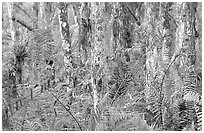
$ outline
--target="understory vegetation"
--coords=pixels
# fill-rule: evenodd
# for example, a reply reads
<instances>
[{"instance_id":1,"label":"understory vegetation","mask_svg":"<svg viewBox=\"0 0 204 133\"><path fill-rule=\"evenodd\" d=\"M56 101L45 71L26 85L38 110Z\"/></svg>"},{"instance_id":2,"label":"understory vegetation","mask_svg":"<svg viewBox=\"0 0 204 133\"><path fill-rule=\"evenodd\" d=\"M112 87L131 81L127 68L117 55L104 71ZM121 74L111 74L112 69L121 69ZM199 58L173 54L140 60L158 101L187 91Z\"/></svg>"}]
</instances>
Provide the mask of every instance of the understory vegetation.
<instances>
[{"instance_id":1,"label":"understory vegetation","mask_svg":"<svg viewBox=\"0 0 204 133\"><path fill-rule=\"evenodd\" d=\"M158 2L136 2L132 3L120 2L76 2L70 3L58 2L29 2L27 3L17 2L6 3L5 1L2 5L2 130L7 131L135 131L202 131L202 3L194 2L190 3Z\"/></svg>"}]
</instances>

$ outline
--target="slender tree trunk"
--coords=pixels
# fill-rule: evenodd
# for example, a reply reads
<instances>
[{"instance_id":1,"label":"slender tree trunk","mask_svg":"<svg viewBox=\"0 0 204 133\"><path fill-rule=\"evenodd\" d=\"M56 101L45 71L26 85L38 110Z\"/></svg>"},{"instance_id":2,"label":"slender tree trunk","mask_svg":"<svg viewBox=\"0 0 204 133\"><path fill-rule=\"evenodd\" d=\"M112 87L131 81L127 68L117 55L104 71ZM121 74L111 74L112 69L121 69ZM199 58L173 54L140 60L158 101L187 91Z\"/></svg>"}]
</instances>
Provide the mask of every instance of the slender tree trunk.
<instances>
[{"instance_id":1,"label":"slender tree trunk","mask_svg":"<svg viewBox=\"0 0 204 133\"><path fill-rule=\"evenodd\" d=\"M93 27L92 33L90 37L90 40L92 40L91 49L91 63L92 61L91 68L91 81L93 92L93 100L94 110L96 114L96 106L98 102L98 96L96 88L96 81L95 83L96 78L95 76L97 75L93 75L94 73L94 68L96 72L95 66L96 62L95 64L96 50L97 46L96 37L97 39L96 35L97 36L96 26L97 22L94 26L92 23L92 29ZM97 9L98 9L96 5L94 4L96 3L91 3L92 9L91 13L92 17L91 19L95 21L97 21L96 14L97 16ZM87 18L87 20L89 19L91 18Z\"/></svg>"},{"instance_id":2,"label":"slender tree trunk","mask_svg":"<svg viewBox=\"0 0 204 133\"><path fill-rule=\"evenodd\" d=\"M147 40L147 45L145 53L146 53L146 71L147 69L146 76L146 89L145 93L147 101L148 102L150 98L151 89L153 77L156 75L151 73L155 73L155 70L152 70L151 64L154 64L154 60L152 60L153 52L153 50L149 50L151 47L153 41L152 40L152 36L150 36L150 34L153 30L152 31L151 18L151 11L152 9L150 3L146 3L146 8L145 17L146 15L145 22L147 23L143 25L145 26L150 25L146 28L149 28L146 30L150 32L148 33L149 37L149 40Z\"/></svg>"},{"instance_id":3,"label":"slender tree trunk","mask_svg":"<svg viewBox=\"0 0 204 133\"><path fill-rule=\"evenodd\" d=\"M12 41L11 42L11 47L13 47L14 49L15 45L14 47L15 43L15 28L12 20L13 14L13 3L8 3L7 8L8 6L8 12L10 24L10 29ZM11 91L13 96L15 96L15 98L19 98L17 96L16 84L15 80L12 85L12 91ZM18 110L18 102L16 102L16 110ZM12 108L11 107L13 106L9 105L11 113L12 115Z\"/></svg>"},{"instance_id":4,"label":"slender tree trunk","mask_svg":"<svg viewBox=\"0 0 204 133\"><path fill-rule=\"evenodd\" d=\"M44 29L48 28L45 26L47 26L46 19L45 9L45 5L44 2L40 2L39 5L39 28L43 29L46 28Z\"/></svg>"},{"instance_id":5,"label":"slender tree trunk","mask_svg":"<svg viewBox=\"0 0 204 133\"><path fill-rule=\"evenodd\" d=\"M150 110L157 110L159 113L156 119L150 115L149 114L150 118L146 118L148 124L154 122L162 128L162 87L160 86L159 85L162 79L163 71L161 70L162 66L161 62L158 60L162 60L160 58L158 49L161 47L161 42L156 40L155 36L158 29L159 20L160 16L160 3L154 3L150 2L152 3L146 3L146 9L144 21L144 27L147 28L148 33L147 31L146 50L146 85L145 92L147 105L147 109Z\"/></svg>"},{"instance_id":6,"label":"slender tree trunk","mask_svg":"<svg viewBox=\"0 0 204 133\"><path fill-rule=\"evenodd\" d=\"M120 22L118 15L119 17L119 3L113 2L115 3L105 3L104 8L103 10L105 11L104 14L104 23L105 27L102 35L104 35L104 42L102 47L104 52L104 57L106 58L101 60L104 60L104 70L105 68L107 72L108 71L110 63L110 57L114 57L116 55L116 51L118 46L119 40L119 20ZM100 108L103 108L107 103L111 102L111 98L109 96L109 92L108 88L102 88L105 89L107 91L104 95L103 97L98 104L99 109ZM106 74L104 77L104 84L107 84L109 79Z\"/></svg>"},{"instance_id":7,"label":"slender tree trunk","mask_svg":"<svg viewBox=\"0 0 204 133\"><path fill-rule=\"evenodd\" d=\"M33 25L34 29L38 29L38 15L39 13L38 2L34 2L33 9L35 15L34 16Z\"/></svg>"},{"instance_id":8,"label":"slender tree trunk","mask_svg":"<svg viewBox=\"0 0 204 133\"><path fill-rule=\"evenodd\" d=\"M13 16L13 3L11 2L12 3L7 3L8 11L9 19L10 27L10 31L12 40L11 45L14 46L15 40L15 30L14 25L12 20Z\"/></svg>"},{"instance_id":9,"label":"slender tree trunk","mask_svg":"<svg viewBox=\"0 0 204 133\"><path fill-rule=\"evenodd\" d=\"M69 4L65 3L60 2L58 6L59 10L60 10L59 17L60 30L61 32L62 44L64 51L64 60L66 71L67 71L69 76L68 78L68 82L70 82L70 78L71 74L69 69L73 67L72 62L73 57L71 55L72 51L71 50L71 44L70 35L68 19L68 5Z\"/></svg>"},{"instance_id":10,"label":"slender tree trunk","mask_svg":"<svg viewBox=\"0 0 204 133\"><path fill-rule=\"evenodd\" d=\"M175 34L176 38L175 40L175 44L174 55L173 56L179 55L181 53L181 49L183 45L184 39L184 22L182 21L183 11L182 6L184 5L181 3L177 3L175 6L176 13L177 12L181 11L181 13L176 14L177 20L179 20L177 26L178 26ZM181 58L182 57L178 57L178 59L176 59L175 63L170 70L170 71L173 75L173 77L175 84L174 88L179 89L181 92L181 83L182 85L181 80L182 80L180 76L181 76L181 73L179 65L179 61Z\"/></svg>"},{"instance_id":11,"label":"slender tree trunk","mask_svg":"<svg viewBox=\"0 0 204 133\"><path fill-rule=\"evenodd\" d=\"M53 3L51 2L44 2L44 14L45 18L44 16L45 22L48 26L51 26L51 22L52 16L54 12L53 11L53 7L52 9Z\"/></svg>"}]
</instances>

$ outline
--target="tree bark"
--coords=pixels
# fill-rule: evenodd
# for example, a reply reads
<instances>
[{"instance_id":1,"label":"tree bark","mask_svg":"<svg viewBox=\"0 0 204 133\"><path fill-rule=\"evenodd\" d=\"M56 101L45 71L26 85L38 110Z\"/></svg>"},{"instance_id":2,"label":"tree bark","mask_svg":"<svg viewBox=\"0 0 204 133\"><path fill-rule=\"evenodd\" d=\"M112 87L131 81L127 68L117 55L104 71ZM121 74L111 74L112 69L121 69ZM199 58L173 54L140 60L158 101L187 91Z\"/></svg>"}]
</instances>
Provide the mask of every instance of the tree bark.
<instances>
[{"instance_id":1,"label":"tree bark","mask_svg":"<svg viewBox=\"0 0 204 133\"><path fill-rule=\"evenodd\" d=\"M144 21L144 27L147 28L148 33L147 31L146 50L146 86L145 90L146 102L147 106L146 108L150 110L156 110L160 113L157 115L157 119L153 118L147 118L147 122L148 124L153 122L153 121L160 127L162 127L163 123L162 122L162 87L158 85L162 82L162 79L163 71L161 63L158 49L161 47L162 42L158 41L156 41L156 30L158 30L158 25L161 20L159 18L161 17L159 12L160 8L160 3L154 3L150 2L152 3L146 3L146 9Z\"/></svg>"},{"instance_id":2,"label":"tree bark","mask_svg":"<svg viewBox=\"0 0 204 133\"><path fill-rule=\"evenodd\" d=\"M10 28L11 37L12 39L11 46L14 46L15 40L15 30L12 19L13 17L13 3L7 3L8 11L9 18Z\"/></svg>"},{"instance_id":3,"label":"tree bark","mask_svg":"<svg viewBox=\"0 0 204 133\"><path fill-rule=\"evenodd\" d=\"M72 62L73 58L71 54L72 54L71 47L70 33L69 29L68 14L68 5L69 4L65 3L60 2L58 6L60 12L59 15L59 19L60 29L62 41L62 46L64 50L63 49L64 53L64 61L66 72L68 75L67 80L66 82L70 83L71 81L71 71L73 66Z\"/></svg>"},{"instance_id":4,"label":"tree bark","mask_svg":"<svg viewBox=\"0 0 204 133\"><path fill-rule=\"evenodd\" d=\"M47 23L46 22L46 18L44 6L45 6L44 3L45 2L40 2L39 5L39 26L42 30L43 29L45 28L46 30Z\"/></svg>"},{"instance_id":5,"label":"tree bark","mask_svg":"<svg viewBox=\"0 0 204 133\"><path fill-rule=\"evenodd\" d=\"M38 15L39 13L38 2L34 2L33 9L35 15L34 16L33 25L34 29L38 29Z\"/></svg>"}]
</instances>

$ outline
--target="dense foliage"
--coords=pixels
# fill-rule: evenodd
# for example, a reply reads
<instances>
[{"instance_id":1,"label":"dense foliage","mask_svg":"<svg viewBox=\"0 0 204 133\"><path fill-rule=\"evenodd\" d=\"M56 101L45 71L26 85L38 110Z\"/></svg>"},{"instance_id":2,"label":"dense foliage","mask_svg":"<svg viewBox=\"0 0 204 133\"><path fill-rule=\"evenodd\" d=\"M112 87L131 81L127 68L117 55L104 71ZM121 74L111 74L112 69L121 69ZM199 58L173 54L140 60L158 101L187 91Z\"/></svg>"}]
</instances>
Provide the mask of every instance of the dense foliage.
<instances>
[{"instance_id":1,"label":"dense foliage","mask_svg":"<svg viewBox=\"0 0 204 133\"><path fill-rule=\"evenodd\" d=\"M13 3L2 3L2 124L2 130L13 131L131 131L164 130L173 131L202 130L202 4L197 2L189 3L157 2L153 3L145 2L123 3L119 2L71 3L34 2L26 3L15 2Z\"/></svg>"}]
</instances>

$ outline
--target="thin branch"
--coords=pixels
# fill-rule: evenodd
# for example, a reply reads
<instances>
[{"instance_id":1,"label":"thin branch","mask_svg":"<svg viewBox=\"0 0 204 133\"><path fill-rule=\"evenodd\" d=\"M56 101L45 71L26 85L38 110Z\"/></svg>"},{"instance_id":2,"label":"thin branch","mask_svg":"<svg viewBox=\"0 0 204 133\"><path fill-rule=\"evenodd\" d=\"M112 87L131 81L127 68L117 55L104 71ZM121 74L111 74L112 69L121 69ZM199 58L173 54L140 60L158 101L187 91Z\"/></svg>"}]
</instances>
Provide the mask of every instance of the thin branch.
<instances>
[{"instance_id":1,"label":"thin branch","mask_svg":"<svg viewBox=\"0 0 204 133\"><path fill-rule=\"evenodd\" d=\"M19 123L20 122L14 121L13 122L15 123L20 126L22 126L20 127L26 130L26 127Z\"/></svg>"},{"instance_id":2,"label":"thin branch","mask_svg":"<svg viewBox=\"0 0 204 133\"><path fill-rule=\"evenodd\" d=\"M79 123L70 111L57 97L49 90L48 91L52 94L53 98L54 96L55 98L62 106L72 117L75 121L82 132L82 129Z\"/></svg>"},{"instance_id":3,"label":"thin branch","mask_svg":"<svg viewBox=\"0 0 204 133\"><path fill-rule=\"evenodd\" d=\"M24 21L18 19L13 16L11 19L14 21L18 22L20 24L26 28L30 31L34 31L34 30L31 26L27 25Z\"/></svg>"},{"instance_id":4,"label":"thin branch","mask_svg":"<svg viewBox=\"0 0 204 133\"><path fill-rule=\"evenodd\" d=\"M56 6L55 8L52 15L51 19L50 20L52 26L54 22L54 18L59 14L57 12L56 14L57 8Z\"/></svg>"},{"instance_id":5,"label":"thin branch","mask_svg":"<svg viewBox=\"0 0 204 133\"><path fill-rule=\"evenodd\" d=\"M141 25L137 18L135 16L126 4L126 7L133 17L136 21L137 25L141 26L139 25Z\"/></svg>"},{"instance_id":6,"label":"thin branch","mask_svg":"<svg viewBox=\"0 0 204 133\"><path fill-rule=\"evenodd\" d=\"M23 9L18 5L14 3L14 7L15 6L21 10L23 13L24 11L24 15L25 14L30 18L32 19L32 17Z\"/></svg>"},{"instance_id":7,"label":"thin branch","mask_svg":"<svg viewBox=\"0 0 204 133\"><path fill-rule=\"evenodd\" d=\"M163 75L162 80L160 86L161 88L159 94L161 99L162 93L162 89L165 77L166 77L166 73L167 73L170 67L176 59L176 58L180 56L182 49L180 49L179 53L176 55L172 57L172 60L168 66L164 73L164 77ZM159 100L160 109L161 115L161 123L162 127L163 125L162 116L163 118L162 113L162 102L163 104L162 100L163 99Z\"/></svg>"},{"instance_id":8,"label":"thin branch","mask_svg":"<svg viewBox=\"0 0 204 133\"><path fill-rule=\"evenodd\" d=\"M128 76L129 78L129 73L126 73L125 77L120 84L117 90L111 103L111 105L112 105L116 98L116 96L121 88L121 87L127 78Z\"/></svg>"},{"instance_id":9,"label":"thin branch","mask_svg":"<svg viewBox=\"0 0 204 133\"><path fill-rule=\"evenodd\" d=\"M12 105L16 104L16 102L23 100L29 97L31 97L31 94L30 94L26 96L21 98L16 99L15 101L10 103L10 105ZM62 83L58 84L55 88L57 90L63 86L66 86L68 84L66 83ZM14 113L7 118L10 118L19 111L21 110L21 109L22 108L26 105L21 106L21 108L19 110ZM28 87L30 88L34 87L37 85L32 85L30 86ZM34 95L33 98L37 96L35 95ZM32 100L31 98L28 102L31 100Z\"/></svg>"},{"instance_id":10,"label":"thin branch","mask_svg":"<svg viewBox=\"0 0 204 133\"><path fill-rule=\"evenodd\" d=\"M171 58L173 58L171 62L168 66L166 70L165 71L164 75L162 79L161 86L160 84L161 90L163 85L164 79L165 77L167 72L172 64L173 64L177 57L179 57L181 53L182 49L181 49L179 53L179 54L176 55Z\"/></svg>"}]
</instances>

